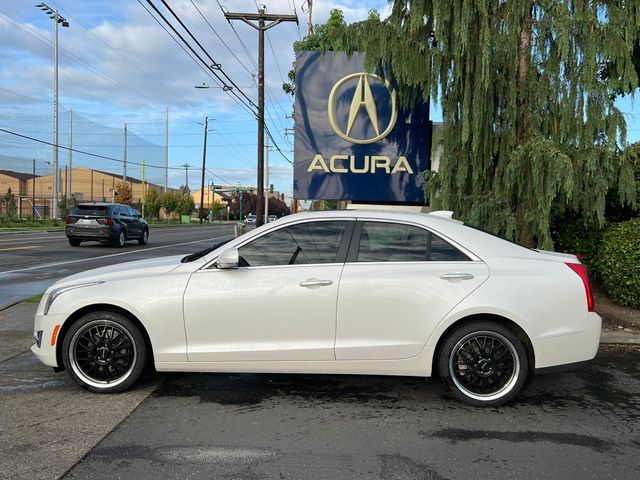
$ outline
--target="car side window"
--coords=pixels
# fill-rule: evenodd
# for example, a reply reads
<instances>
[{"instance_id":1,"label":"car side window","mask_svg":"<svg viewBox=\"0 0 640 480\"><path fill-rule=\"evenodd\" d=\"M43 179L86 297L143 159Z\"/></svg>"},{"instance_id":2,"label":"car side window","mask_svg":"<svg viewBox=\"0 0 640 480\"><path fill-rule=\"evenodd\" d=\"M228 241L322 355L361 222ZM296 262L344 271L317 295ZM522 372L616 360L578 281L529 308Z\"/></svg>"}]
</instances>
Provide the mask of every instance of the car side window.
<instances>
[{"instance_id":1,"label":"car side window","mask_svg":"<svg viewBox=\"0 0 640 480\"><path fill-rule=\"evenodd\" d=\"M425 229L410 225L381 222L363 222L356 262L414 262L437 261L469 261L468 257L439 236Z\"/></svg>"},{"instance_id":2,"label":"car side window","mask_svg":"<svg viewBox=\"0 0 640 480\"><path fill-rule=\"evenodd\" d=\"M276 230L260 237L239 249L239 266L266 266L334 263L337 258L339 248L348 226L348 221L319 221L298 224Z\"/></svg>"}]
</instances>

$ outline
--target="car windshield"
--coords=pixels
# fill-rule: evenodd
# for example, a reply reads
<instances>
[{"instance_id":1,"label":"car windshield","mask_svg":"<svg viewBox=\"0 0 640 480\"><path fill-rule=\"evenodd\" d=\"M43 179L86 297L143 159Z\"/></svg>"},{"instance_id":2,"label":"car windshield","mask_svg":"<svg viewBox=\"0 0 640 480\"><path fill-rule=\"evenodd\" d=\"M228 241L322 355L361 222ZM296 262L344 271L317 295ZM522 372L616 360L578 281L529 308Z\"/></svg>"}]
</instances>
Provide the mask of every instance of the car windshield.
<instances>
[{"instance_id":1,"label":"car windshield","mask_svg":"<svg viewBox=\"0 0 640 480\"><path fill-rule=\"evenodd\" d=\"M79 205L72 209L70 213L72 215L84 215L99 216L103 216L107 215L108 211L108 206L83 205Z\"/></svg>"}]
</instances>

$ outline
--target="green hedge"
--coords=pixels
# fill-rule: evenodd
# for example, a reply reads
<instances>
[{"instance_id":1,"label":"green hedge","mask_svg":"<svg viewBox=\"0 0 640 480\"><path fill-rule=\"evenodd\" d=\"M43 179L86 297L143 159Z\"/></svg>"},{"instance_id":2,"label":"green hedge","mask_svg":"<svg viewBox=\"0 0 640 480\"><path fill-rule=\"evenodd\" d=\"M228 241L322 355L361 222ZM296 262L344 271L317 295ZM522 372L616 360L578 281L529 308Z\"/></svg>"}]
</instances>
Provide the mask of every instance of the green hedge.
<instances>
[{"instance_id":1,"label":"green hedge","mask_svg":"<svg viewBox=\"0 0 640 480\"><path fill-rule=\"evenodd\" d=\"M619 304L640 309L640 217L629 221L610 225L603 233L596 261L596 268L603 283L604 288L611 299Z\"/></svg>"},{"instance_id":2,"label":"green hedge","mask_svg":"<svg viewBox=\"0 0 640 480\"><path fill-rule=\"evenodd\" d=\"M603 230L594 226L586 226L584 222L580 219L570 219L566 218L556 222L553 233L554 237L555 251L570 253L580 256L582 262L588 266L589 271L591 278L599 278L599 273L597 268L598 258L601 248L602 236Z\"/></svg>"}]
</instances>

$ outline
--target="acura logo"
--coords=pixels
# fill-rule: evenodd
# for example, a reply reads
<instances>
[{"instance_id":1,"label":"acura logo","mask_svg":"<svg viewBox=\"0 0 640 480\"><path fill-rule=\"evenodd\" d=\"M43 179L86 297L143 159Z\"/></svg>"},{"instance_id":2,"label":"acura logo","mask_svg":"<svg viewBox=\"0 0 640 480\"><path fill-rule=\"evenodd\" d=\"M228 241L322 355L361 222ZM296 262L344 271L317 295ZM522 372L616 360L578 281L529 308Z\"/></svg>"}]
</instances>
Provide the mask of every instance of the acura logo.
<instances>
[{"instance_id":1,"label":"acura logo","mask_svg":"<svg viewBox=\"0 0 640 480\"><path fill-rule=\"evenodd\" d=\"M328 113L330 125L336 134L347 141L357 144L367 144L376 142L386 137L393 129L397 119L396 94L382 78L374 74L360 72L348 75L337 81L330 91L328 102ZM336 99L343 86L352 79L357 79L357 85L350 105L346 132L339 126L335 116ZM391 106L391 115L385 129L381 132L381 128L378 118L378 109L369 84L370 79L385 85L389 94L389 99ZM363 108L376 134L373 138L359 139L351 137L351 131L358 115Z\"/></svg>"}]
</instances>

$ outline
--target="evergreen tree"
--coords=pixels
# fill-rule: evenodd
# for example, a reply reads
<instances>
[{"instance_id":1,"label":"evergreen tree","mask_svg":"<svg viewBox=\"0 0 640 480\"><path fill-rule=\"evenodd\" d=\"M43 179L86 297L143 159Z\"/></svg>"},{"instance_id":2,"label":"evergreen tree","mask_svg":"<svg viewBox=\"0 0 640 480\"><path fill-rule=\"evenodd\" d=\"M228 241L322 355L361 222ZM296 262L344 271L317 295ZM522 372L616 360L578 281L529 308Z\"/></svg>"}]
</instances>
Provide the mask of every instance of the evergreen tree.
<instances>
[{"instance_id":1,"label":"evergreen tree","mask_svg":"<svg viewBox=\"0 0 640 480\"><path fill-rule=\"evenodd\" d=\"M434 207L451 210L466 221L530 246L553 247L550 232L551 216L571 212L591 222L603 224L607 193L614 188L621 203L635 205L636 199L633 165L618 153L626 146L626 122L614 103L617 93L634 91L639 84L633 57L640 30L640 1L621 0L395 0L390 18L382 22L372 14L366 21L348 25L332 15L331 25L296 45L297 49L365 51L367 67L391 79L404 106L429 97L441 105L444 123L440 140L444 151L438 172L426 172L425 192L433 199Z\"/></svg>"}]
</instances>

